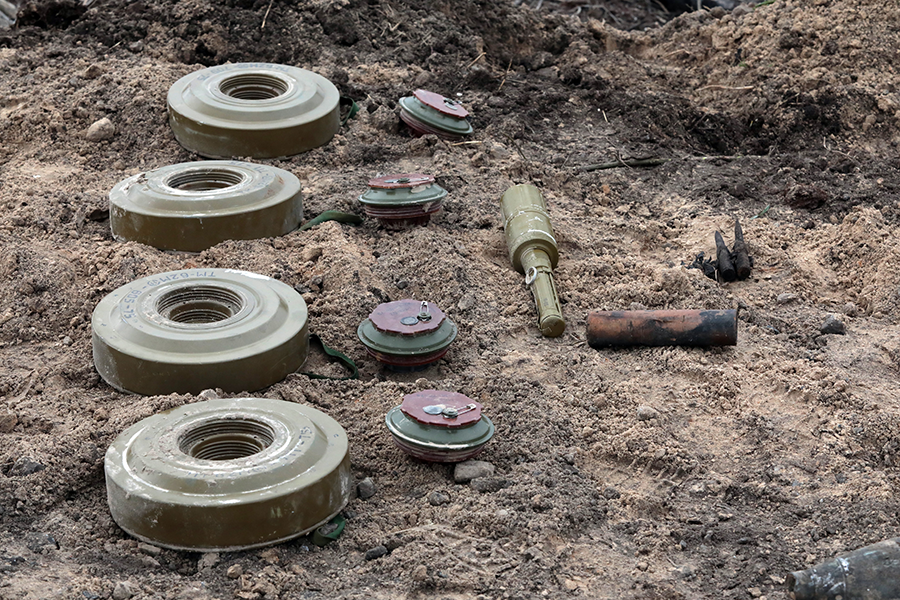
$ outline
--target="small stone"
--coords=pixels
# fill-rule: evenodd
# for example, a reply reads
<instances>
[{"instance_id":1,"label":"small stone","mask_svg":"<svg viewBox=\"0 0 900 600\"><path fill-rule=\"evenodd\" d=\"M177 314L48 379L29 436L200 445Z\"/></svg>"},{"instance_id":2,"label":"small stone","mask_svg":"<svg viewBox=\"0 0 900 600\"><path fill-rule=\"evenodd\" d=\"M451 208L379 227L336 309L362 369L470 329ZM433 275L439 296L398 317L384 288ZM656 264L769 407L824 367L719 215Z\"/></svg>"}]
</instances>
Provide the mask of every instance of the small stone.
<instances>
[{"instance_id":1,"label":"small stone","mask_svg":"<svg viewBox=\"0 0 900 600\"><path fill-rule=\"evenodd\" d=\"M238 579L243 574L243 570L240 564L236 564L229 566L226 572L226 576L230 579Z\"/></svg>"},{"instance_id":2,"label":"small stone","mask_svg":"<svg viewBox=\"0 0 900 600\"><path fill-rule=\"evenodd\" d=\"M149 556L153 557L157 557L161 555L162 551L160 548L146 543L142 543L138 545L138 550L142 553Z\"/></svg>"},{"instance_id":3,"label":"small stone","mask_svg":"<svg viewBox=\"0 0 900 600\"><path fill-rule=\"evenodd\" d=\"M637 416L639 420L643 421L647 421L653 419L658 418L659 412L655 409L646 405L642 405L637 408Z\"/></svg>"},{"instance_id":4,"label":"small stone","mask_svg":"<svg viewBox=\"0 0 900 600\"><path fill-rule=\"evenodd\" d=\"M679 577L686 580L690 580L694 578L696 573L694 567L687 565L683 565L675 569L675 574Z\"/></svg>"},{"instance_id":5,"label":"small stone","mask_svg":"<svg viewBox=\"0 0 900 600\"><path fill-rule=\"evenodd\" d=\"M396 286L397 288L402 290L408 287L409 283L406 279L402 279L396 282Z\"/></svg>"},{"instance_id":6,"label":"small stone","mask_svg":"<svg viewBox=\"0 0 900 600\"><path fill-rule=\"evenodd\" d=\"M447 504L451 501L449 494L441 491L435 491L430 494L428 498L428 502L433 506L439 506Z\"/></svg>"},{"instance_id":7,"label":"small stone","mask_svg":"<svg viewBox=\"0 0 900 600\"><path fill-rule=\"evenodd\" d=\"M472 308L475 304L476 300L474 294L470 293L467 294L458 302L457 307L460 311L466 311Z\"/></svg>"},{"instance_id":8,"label":"small stone","mask_svg":"<svg viewBox=\"0 0 900 600\"><path fill-rule=\"evenodd\" d=\"M0 414L0 433L11 433L14 429L17 424L18 420L16 414L12 412L5 412Z\"/></svg>"},{"instance_id":9,"label":"small stone","mask_svg":"<svg viewBox=\"0 0 900 600\"><path fill-rule=\"evenodd\" d=\"M779 304L785 304L790 303L795 301L799 298L797 294L791 293L780 293L776 298L776 302Z\"/></svg>"},{"instance_id":10,"label":"small stone","mask_svg":"<svg viewBox=\"0 0 900 600\"><path fill-rule=\"evenodd\" d=\"M640 571L647 571L650 565L646 562L642 561L637 563L636 568Z\"/></svg>"},{"instance_id":11,"label":"small stone","mask_svg":"<svg viewBox=\"0 0 900 600\"><path fill-rule=\"evenodd\" d=\"M366 500L372 497L376 494L376 488L374 483L371 478L367 477L358 483L357 488L357 492L359 499Z\"/></svg>"},{"instance_id":12,"label":"small stone","mask_svg":"<svg viewBox=\"0 0 900 600\"><path fill-rule=\"evenodd\" d=\"M81 75L84 79L88 80L92 80L97 78L105 72L103 68L96 64L92 64L83 71Z\"/></svg>"},{"instance_id":13,"label":"small stone","mask_svg":"<svg viewBox=\"0 0 900 600\"><path fill-rule=\"evenodd\" d=\"M617 489L613 487L607 487L602 492L604 497L608 499L617 499L621 497L621 493Z\"/></svg>"},{"instance_id":14,"label":"small stone","mask_svg":"<svg viewBox=\"0 0 900 600\"><path fill-rule=\"evenodd\" d=\"M565 589L568 591L575 591L579 587L577 582L573 580L569 579L565 579L563 584Z\"/></svg>"},{"instance_id":15,"label":"small stone","mask_svg":"<svg viewBox=\"0 0 900 600\"><path fill-rule=\"evenodd\" d=\"M115 585L112 595L113 600L128 600L137 594L137 591L133 585L126 581L118 581Z\"/></svg>"},{"instance_id":16,"label":"small stone","mask_svg":"<svg viewBox=\"0 0 900 600\"><path fill-rule=\"evenodd\" d=\"M71 337L67 336L65 336L62 341L62 345L68 346L72 345L73 341Z\"/></svg>"},{"instance_id":17,"label":"small stone","mask_svg":"<svg viewBox=\"0 0 900 600\"><path fill-rule=\"evenodd\" d=\"M219 554L213 552L211 553L204 553L198 561L197 565L198 571L206 568L212 568L218 564L220 560Z\"/></svg>"},{"instance_id":18,"label":"small stone","mask_svg":"<svg viewBox=\"0 0 900 600\"><path fill-rule=\"evenodd\" d=\"M509 158L511 156L511 152L503 146L497 143L492 143L489 150L490 156L494 159L500 160Z\"/></svg>"},{"instance_id":19,"label":"small stone","mask_svg":"<svg viewBox=\"0 0 900 600\"><path fill-rule=\"evenodd\" d=\"M475 490L481 493L494 493L508 486L508 481L504 479L489 477L481 477L470 480L470 486Z\"/></svg>"},{"instance_id":20,"label":"small stone","mask_svg":"<svg viewBox=\"0 0 900 600\"><path fill-rule=\"evenodd\" d=\"M365 556L365 560L373 560L385 556L388 552L387 548L383 545L378 545L366 551Z\"/></svg>"},{"instance_id":21,"label":"small stone","mask_svg":"<svg viewBox=\"0 0 900 600\"><path fill-rule=\"evenodd\" d=\"M143 556L140 560L141 564L145 567L150 568L157 568L161 567L161 563L156 559L150 556Z\"/></svg>"},{"instance_id":22,"label":"small stone","mask_svg":"<svg viewBox=\"0 0 900 600\"><path fill-rule=\"evenodd\" d=\"M427 569L425 565L421 564L413 569L411 576L414 581L419 582L424 582L427 578Z\"/></svg>"},{"instance_id":23,"label":"small stone","mask_svg":"<svg viewBox=\"0 0 900 600\"><path fill-rule=\"evenodd\" d=\"M59 549L59 544L53 537L48 534L40 533L30 533L25 536L24 542L27 548L35 554L41 554L52 550Z\"/></svg>"},{"instance_id":24,"label":"small stone","mask_svg":"<svg viewBox=\"0 0 900 600\"><path fill-rule=\"evenodd\" d=\"M111 139L115 134L115 127L111 121L105 117L91 124L86 133L85 137L88 141L97 142Z\"/></svg>"},{"instance_id":25,"label":"small stone","mask_svg":"<svg viewBox=\"0 0 900 600\"><path fill-rule=\"evenodd\" d=\"M133 42L128 45L128 50L133 53L138 53L142 51L144 47L143 41L138 40L138 41Z\"/></svg>"},{"instance_id":26,"label":"small stone","mask_svg":"<svg viewBox=\"0 0 900 600\"><path fill-rule=\"evenodd\" d=\"M206 389L200 392L199 397L206 401L218 399L219 397L216 391L212 389Z\"/></svg>"},{"instance_id":27,"label":"small stone","mask_svg":"<svg viewBox=\"0 0 900 600\"><path fill-rule=\"evenodd\" d=\"M308 262L314 261L323 255L323 249L320 247L306 247L301 253L301 260Z\"/></svg>"},{"instance_id":28,"label":"small stone","mask_svg":"<svg viewBox=\"0 0 900 600\"><path fill-rule=\"evenodd\" d=\"M850 317L854 317L858 315L859 310L856 304L852 302L848 302L842 307L842 311L845 315Z\"/></svg>"},{"instance_id":29,"label":"small stone","mask_svg":"<svg viewBox=\"0 0 900 600\"><path fill-rule=\"evenodd\" d=\"M43 470L46 469L46 466L28 457L23 456L23 457L18 458L10 469L9 474L15 476L28 476Z\"/></svg>"},{"instance_id":30,"label":"small stone","mask_svg":"<svg viewBox=\"0 0 900 600\"><path fill-rule=\"evenodd\" d=\"M468 483L474 479L484 477L490 477L494 475L495 470L493 465L489 462L477 460L467 460L456 465L454 469L454 481L461 484Z\"/></svg>"},{"instance_id":31,"label":"small stone","mask_svg":"<svg viewBox=\"0 0 900 600\"><path fill-rule=\"evenodd\" d=\"M826 320L820 328L820 332L823 334L836 334L841 335L845 334L845 326L842 320L836 315L833 314L828 316Z\"/></svg>"},{"instance_id":32,"label":"small stone","mask_svg":"<svg viewBox=\"0 0 900 600\"><path fill-rule=\"evenodd\" d=\"M747 589L748 594L753 598L758 598L762 596L762 592L760 588L756 587L752 587Z\"/></svg>"},{"instance_id":33,"label":"small stone","mask_svg":"<svg viewBox=\"0 0 900 600\"><path fill-rule=\"evenodd\" d=\"M279 555L277 549L272 548L261 551L258 556L270 565L279 564L280 560Z\"/></svg>"},{"instance_id":34,"label":"small stone","mask_svg":"<svg viewBox=\"0 0 900 600\"><path fill-rule=\"evenodd\" d=\"M206 589L194 586L191 586L182 590L175 595L174 600L206 600L210 597ZM265 581L263 583L268 593L263 593L268 597L274 597L277 595L277 591L270 582ZM258 582L254 588L260 585Z\"/></svg>"}]
</instances>

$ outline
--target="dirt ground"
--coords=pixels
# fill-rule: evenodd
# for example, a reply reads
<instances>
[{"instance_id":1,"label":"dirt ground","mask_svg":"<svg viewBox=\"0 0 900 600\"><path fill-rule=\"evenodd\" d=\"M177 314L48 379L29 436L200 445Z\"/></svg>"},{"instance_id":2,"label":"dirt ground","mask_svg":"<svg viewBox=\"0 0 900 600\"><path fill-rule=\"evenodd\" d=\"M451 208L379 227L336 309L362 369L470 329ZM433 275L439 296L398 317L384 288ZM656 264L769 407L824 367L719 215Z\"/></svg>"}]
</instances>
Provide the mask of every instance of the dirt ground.
<instances>
[{"instance_id":1,"label":"dirt ground","mask_svg":"<svg viewBox=\"0 0 900 600\"><path fill-rule=\"evenodd\" d=\"M97 0L88 7L65 0L43 0L23 7L17 26L0 34L0 598L226 599L361 598L523 599L556 598L788 598L785 573L898 533L900 444L900 163L900 7L895 0L775 0L771 4L666 16L652 3L520 3L479 0L254 0ZM334 416L349 432L354 477L373 479L376 495L349 503L344 535L320 549L304 538L264 550L200 555L141 546L113 523L106 505L103 452L121 430L156 412L200 399L192 396L145 397L117 392L102 381L92 366L90 315L102 296L136 278L190 266L238 268L276 277L305 293L312 331L359 362L360 380L334 383L295 375L254 395L310 404ZM301 177L307 217L331 208L361 212L356 199L376 173L431 172L449 192L444 210L427 226L392 233L369 219L359 227L330 223L275 239L223 243L199 254L163 251L110 238L107 193L116 182L140 171L199 158L177 145L167 124L165 92L176 79L200 68L232 61L280 62L315 70L358 101L363 110L327 146L275 164ZM483 402L498 431L481 457L497 468L487 492L453 482L451 467L414 461L393 446L382 418L405 394L433 387L457 391ZM531 298L507 258L497 200L508 186L525 181L542 188L562 251L556 277L568 330L557 340L540 337ZM638 308L740 308L737 347L594 350L584 343L587 311ZM355 335L357 325L381 302L409 297L435 302L459 325L459 337L440 364L418 373L388 374L366 356ZM397 117L397 100L420 87L458 98L473 114L474 135L465 145L409 136ZM710 254L716 229L728 239L739 217L756 264L750 280L722 285L686 267L700 250ZM584 171L586 165L648 156L669 159L663 166ZM86 128L105 116L116 126L111 140L88 142ZM820 332L829 314L844 322L844 335ZM391 552L368 562L364 552L383 543ZM429 502L435 490L450 496L447 504Z\"/></svg>"}]
</instances>

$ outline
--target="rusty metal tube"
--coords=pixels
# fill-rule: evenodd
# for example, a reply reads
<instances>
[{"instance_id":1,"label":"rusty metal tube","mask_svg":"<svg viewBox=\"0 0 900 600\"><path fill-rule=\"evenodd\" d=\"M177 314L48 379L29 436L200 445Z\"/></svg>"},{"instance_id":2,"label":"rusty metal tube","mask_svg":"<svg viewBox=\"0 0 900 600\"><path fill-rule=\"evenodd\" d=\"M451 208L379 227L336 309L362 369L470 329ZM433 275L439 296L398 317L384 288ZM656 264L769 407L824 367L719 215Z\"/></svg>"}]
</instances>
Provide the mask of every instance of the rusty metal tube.
<instances>
[{"instance_id":1,"label":"rusty metal tube","mask_svg":"<svg viewBox=\"0 0 900 600\"><path fill-rule=\"evenodd\" d=\"M737 345L737 310L647 310L643 311L591 311L587 320L587 341L591 347L598 348L613 346L668 346L672 345L693 346L714 346Z\"/></svg>"},{"instance_id":2,"label":"rusty metal tube","mask_svg":"<svg viewBox=\"0 0 900 600\"><path fill-rule=\"evenodd\" d=\"M876 543L824 562L809 569L790 573L787 578L788 587L796 600L869 600L895 598L900 598L900 547L900 537Z\"/></svg>"}]
</instances>

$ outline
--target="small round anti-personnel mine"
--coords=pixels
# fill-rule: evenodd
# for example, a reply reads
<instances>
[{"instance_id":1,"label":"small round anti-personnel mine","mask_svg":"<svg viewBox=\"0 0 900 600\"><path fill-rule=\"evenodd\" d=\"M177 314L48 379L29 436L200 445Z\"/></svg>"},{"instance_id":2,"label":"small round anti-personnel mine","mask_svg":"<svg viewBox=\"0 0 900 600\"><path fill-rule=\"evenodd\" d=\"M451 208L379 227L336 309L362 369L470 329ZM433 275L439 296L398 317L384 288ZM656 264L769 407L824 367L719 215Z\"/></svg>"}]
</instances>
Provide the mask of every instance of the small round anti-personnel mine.
<instances>
[{"instance_id":1,"label":"small round anti-personnel mine","mask_svg":"<svg viewBox=\"0 0 900 600\"><path fill-rule=\"evenodd\" d=\"M346 506L352 489L347 434L335 420L314 408L280 400L236 397L189 404L146 418L121 433L106 452L105 471L109 508L116 523L129 534L141 540L168 548L201 552L235 551L278 543L301 535L329 521Z\"/></svg>"},{"instance_id":2,"label":"small round anti-personnel mine","mask_svg":"<svg viewBox=\"0 0 900 600\"><path fill-rule=\"evenodd\" d=\"M433 134L445 140L458 140L472 133L473 129L467 118L469 113L460 103L436 93L419 89L412 96L404 97L399 100L401 120L417 135Z\"/></svg>"},{"instance_id":3,"label":"small round anti-personnel mine","mask_svg":"<svg viewBox=\"0 0 900 600\"><path fill-rule=\"evenodd\" d=\"M177 141L188 150L210 158L230 158L237 157L274 158L295 155L325 144L331 140L340 127L339 92L331 82L318 74L292 66L263 63L241 63L213 67L192 73L178 80L168 91L169 121Z\"/></svg>"},{"instance_id":4,"label":"small round anti-personnel mine","mask_svg":"<svg viewBox=\"0 0 900 600\"><path fill-rule=\"evenodd\" d=\"M276 383L303 365L308 353L308 311L302 296L286 284L262 275L227 269L192 269L164 273L136 280L115 290L101 300L93 312L92 331L93 358L97 370L106 382L119 390L147 395L178 393L197 393L208 388L220 388L228 392L254 391Z\"/></svg>"},{"instance_id":5,"label":"small round anti-personnel mine","mask_svg":"<svg viewBox=\"0 0 900 600\"><path fill-rule=\"evenodd\" d=\"M287 171L272 166L233 161L200 161L166 166L127 178L114 186L109 195L111 231L115 239L142 243L161 249L199 252L228 239L239 240L281 236L297 228L303 217L303 209L300 180Z\"/></svg>"},{"instance_id":6,"label":"small round anti-personnel mine","mask_svg":"<svg viewBox=\"0 0 900 600\"><path fill-rule=\"evenodd\" d=\"M436 184L433 176L419 173L387 175L368 180L368 191L359 196L359 200L368 216L377 218L387 227L400 227L408 225L421 225L428 222L432 214L440 210L443 200L447 195L447 190Z\"/></svg>"},{"instance_id":7,"label":"small round anti-personnel mine","mask_svg":"<svg viewBox=\"0 0 900 600\"><path fill-rule=\"evenodd\" d=\"M410 371L421 370L436 362L445 355L457 334L457 327L436 305L409 299L380 304L358 327L358 336L369 354L393 371Z\"/></svg>"},{"instance_id":8,"label":"small round anti-personnel mine","mask_svg":"<svg viewBox=\"0 0 900 600\"><path fill-rule=\"evenodd\" d=\"M459 462L479 454L494 434L494 426L490 419L482 414L482 405L459 393L434 390L426 390L405 396L401 405L393 408L386 415L386 424L397 446L415 458L431 462Z\"/></svg>"}]
</instances>

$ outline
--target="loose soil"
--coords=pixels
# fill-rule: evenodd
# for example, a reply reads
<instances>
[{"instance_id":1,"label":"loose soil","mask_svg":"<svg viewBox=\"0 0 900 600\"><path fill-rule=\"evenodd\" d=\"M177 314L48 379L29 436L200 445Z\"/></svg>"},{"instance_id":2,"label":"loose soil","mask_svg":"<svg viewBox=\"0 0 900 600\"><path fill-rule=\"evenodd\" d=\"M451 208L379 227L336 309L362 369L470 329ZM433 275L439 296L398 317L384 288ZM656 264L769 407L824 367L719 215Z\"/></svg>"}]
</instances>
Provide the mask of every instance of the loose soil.
<instances>
[{"instance_id":1,"label":"loose soil","mask_svg":"<svg viewBox=\"0 0 900 600\"><path fill-rule=\"evenodd\" d=\"M44 0L23 6L17 27L0 33L0 539L0 598L235 598L661 598L787 598L785 574L898 533L900 444L900 201L897 145L900 140L900 8L895 0L779 0L764 6L686 13L657 28L653 11L623 24L576 3L521 4L475 0L313 0L303 3L257 0L98 0L88 7L66 0ZM90 315L101 297L135 278L192 266L244 269L278 278L304 292L312 331L358 361L360 380L331 383L297 374L255 395L305 403L329 413L349 431L354 477L374 480L375 497L350 501L344 536L323 549L303 538L265 550L204 555L143 547L116 526L107 510L103 471L104 450L123 429L154 413L202 398L183 395L145 397L117 392L102 381L92 366ZM358 227L331 223L276 239L223 243L197 255L112 240L106 194L117 181L146 169L198 159L176 143L167 125L165 94L177 77L227 61L277 61L321 72L363 108L330 144L295 158L270 162L301 177L307 216L329 209L361 212L356 198L377 173L432 172L449 193L445 208L428 226L388 232L370 219ZM394 448L382 418L405 394L430 388L457 390L483 403L498 430L481 457L495 465L495 481L478 489L453 482L452 467L418 462ZM555 273L568 330L557 340L540 337L530 294L508 261L497 201L507 186L525 181L543 189L559 240L561 260ZM737 347L594 350L585 344L585 318L590 309L739 308ZM354 332L377 303L409 297L437 303L459 326L459 338L441 363L417 374L389 374L367 357ZM473 113L474 135L464 144L412 137L398 122L397 99L421 87L457 98ZM750 280L722 285L685 266L701 251L711 254L716 229L729 239L739 217L756 264ZM660 167L584 171L585 165L648 157L669 159ZM85 130L104 116L116 126L111 140L88 142ZM839 314L845 335L820 333L828 314ZM383 543L390 553L366 562L364 552ZM447 505L428 502L435 490L450 495Z\"/></svg>"}]
</instances>

